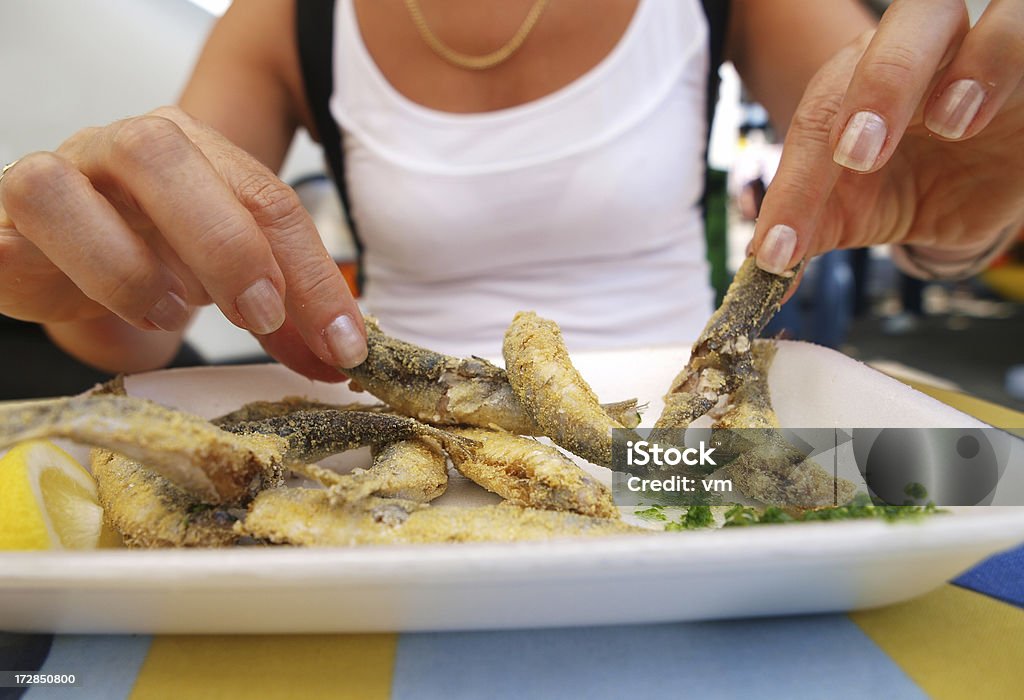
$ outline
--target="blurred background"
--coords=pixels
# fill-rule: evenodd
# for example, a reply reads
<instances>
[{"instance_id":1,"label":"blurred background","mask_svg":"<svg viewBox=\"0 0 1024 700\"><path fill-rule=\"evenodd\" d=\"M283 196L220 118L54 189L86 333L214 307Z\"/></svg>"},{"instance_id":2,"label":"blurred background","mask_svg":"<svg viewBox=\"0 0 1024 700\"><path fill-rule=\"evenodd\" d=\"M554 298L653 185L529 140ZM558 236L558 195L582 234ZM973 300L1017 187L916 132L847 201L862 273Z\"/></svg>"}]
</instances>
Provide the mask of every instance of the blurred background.
<instances>
[{"instance_id":1,"label":"blurred background","mask_svg":"<svg viewBox=\"0 0 1024 700\"><path fill-rule=\"evenodd\" d=\"M978 278L956 283L919 283L900 274L891 264L886 250L840 251L815 260L798 296L783 310L770 332L829 345L900 378L950 390L959 390L1024 411L1024 254L1019 245ZM5 0L0 7L0 62L5 68L0 100L0 164L34 150L51 149L82 126L103 124L175 101L214 21L231 0ZM728 64L721 69L722 86L709 153L713 187L708 219L709 255L715 269L714 285L723 290L750 240L758 205L779 161L778 138L761 107L749 100L735 71ZM319 150L304 133L295 142L281 176L298 190L313 214L329 249L346 272L352 271L354 253L337 198L326 179ZM214 307L203 309L189 330L188 341L210 363L254 362L265 356L251 336L225 321ZM967 0L968 8L975 19L987 3L983 0ZM864 0L880 14L889 3L884 0Z\"/></svg>"}]
</instances>

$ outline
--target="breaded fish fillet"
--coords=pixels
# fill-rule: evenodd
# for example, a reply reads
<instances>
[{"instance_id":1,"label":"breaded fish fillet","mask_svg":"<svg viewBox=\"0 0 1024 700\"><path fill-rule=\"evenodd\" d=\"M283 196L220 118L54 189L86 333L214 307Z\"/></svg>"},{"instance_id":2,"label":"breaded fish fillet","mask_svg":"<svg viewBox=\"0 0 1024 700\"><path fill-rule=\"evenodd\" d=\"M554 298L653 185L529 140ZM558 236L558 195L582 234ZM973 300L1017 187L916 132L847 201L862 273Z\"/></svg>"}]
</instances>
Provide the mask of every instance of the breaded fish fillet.
<instances>
[{"instance_id":1,"label":"breaded fish fillet","mask_svg":"<svg viewBox=\"0 0 1024 700\"><path fill-rule=\"evenodd\" d=\"M573 512L594 517L617 518L619 513L608 488L555 448L530 438L480 428L452 429L455 434L476 440L480 445L467 460L454 460L456 468L465 476L486 489L501 496L512 504L542 509Z\"/></svg>"},{"instance_id":2,"label":"breaded fish fillet","mask_svg":"<svg viewBox=\"0 0 1024 700\"><path fill-rule=\"evenodd\" d=\"M274 435L240 436L220 429L205 419L140 398L119 395L101 394L42 401L10 407L0 407L0 447L31 439L62 438L116 452L143 464L203 502L214 504L244 502L267 481L279 478L282 458L287 449L287 441Z\"/></svg>"},{"instance_id":3,"label":"breaded fish fillet","mask_svg":"<svg viewBox=\"0 0 1024 700\"><path fill-rule=\"evenodd\" d=\"M845 504L853 498L857 486L846 479L836 478L785 440L780 431L780 424L771 404L767 376L777 348L774 342L767 341L754 342L752 369L743 384L733 393L729 408L716 422L713 440L729 452L736 443L742 443L742 454L727 465L724 471L740 493L767 504L803 508Z\"/></svg>"},{"instance_id":4,"label":"breaded fish fillet","mask_svg":"<svg viewBox=\"0 0 1024 700\"><path fill-rule=\"evenodd\" d=\"M328 488L332 504L349 503L372 496L395 498L416 502L428 502L440 496L445 492L448 482L447 457L435 442L428 438L402 440L385 445L375 450L371 466L367 470L360 469L344 474L311 465L301 468L300 473Z\"/></svg>"},{"instance_id":5,"label":"breaded fish fillet","mask_svg":"<svg viewBox=\"0 0 1024 700\"><path fill-rule=\"evenodd\" d=\"M373 319L367 318L366 325L368 340L368 357L360 366L345 371L359 386L386 403L397 412L436 425L462 425L500 429L520 435L540 435L544 434L517 397L504 370L480 358L458 358L437 353L384 334ZM635 399L607 405L603 408L629 427L636 427L640 419Z\"/></svg>"},{"instance_id":6,"label":"breaded fish fillet","mask_svg":"<svg viewBox=\"0 0 1024 700\"><path fill-rule=\"evenodd\" d=\"M460 542L510 542L551 539L572 536L599 536L650 533L617 520L526 508L509 504L468 508L432 506L393 499L369 499L350 504L331 505L329 494L324 489L274 489L263 492L254 500L246 517L235 526L239 533L275 543L314 546L339 546Z\"/></svg>"},{"instance_id":7,"label":"breaded fish fillet","mask_svg":"<svg viewBox=\"0 0 1024 700\"><path fill-rule=\"evenodd\" d=\"M673 381L664 399L664 409L656 424L650 439L655 442L661 441L661 431L684 429L715 406L721 398L740 386L752 372L751 347L753 341L778 310L782 300L797 278L799 266L788 276L773 275L758 268L751 256L741 265L728 289L722 304L713 314L694 346L686 366Z\"/></svg>"},{"instance_id":8,"label":"breaded fish fillet","mask_svg":"<svg viewBox=\"0 0 1024 700\"><path fill-rule=\"evenodd\" d=\"M107 450L94 449L91 458L91 471L96 481L100 504L103 508L105 520L121 534L126 545L130 547L221 547L234 544L240 536L232 529L236 518L225 508L203 504L168 480L131 459Z\"/></svg>"},{"instance_id":9,"label":"breaded fish fillet","mask_svg":"<svg viewBox=\"0 0 1024 700\"><path fill-rule=\"evenodd\" d=\"M518 312L505 334L503 350L509 382L518 398L545 435L562 447L598 465L611 467L613 430L627 430L625 426L609 416L600 406L596 395L572 364L557 324L532 312Z\"/></svg>"}]
</instances>

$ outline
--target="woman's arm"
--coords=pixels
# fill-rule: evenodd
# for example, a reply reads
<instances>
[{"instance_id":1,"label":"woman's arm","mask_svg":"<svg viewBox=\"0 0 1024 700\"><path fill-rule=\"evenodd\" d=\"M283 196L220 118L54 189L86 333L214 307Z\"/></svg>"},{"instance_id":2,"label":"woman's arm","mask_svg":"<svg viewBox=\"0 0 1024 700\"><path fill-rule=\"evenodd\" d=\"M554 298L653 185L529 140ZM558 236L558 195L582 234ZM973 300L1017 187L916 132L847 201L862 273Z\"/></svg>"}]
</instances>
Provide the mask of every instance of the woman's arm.
<instances>
[{"instance_id":1,"label":"woman's arm","mask_svg":"<svg viewBox=\"0 0 1024 700\"><path fill-rule=\"evenodd\" d=\"M301 79L295 31L295 0L236 0L212 31L179 103L182 109L213 128L275 172L280 169L297 127L311 124Z\"/></svg>"},{"instance_id":2,"label":"woman's arm","mask_svg":"<svg viewBox=\"0 0 1024 700\"><path fill-rule=\"evenodd\" d=\"M872 16L857 0L830 0L823 2L800 0L733 0L726 55L734 64L751 94L768 110L777 133L783 137L808 84L817 71L842 48L876 25Z\"/></svg>"}]
</instances>

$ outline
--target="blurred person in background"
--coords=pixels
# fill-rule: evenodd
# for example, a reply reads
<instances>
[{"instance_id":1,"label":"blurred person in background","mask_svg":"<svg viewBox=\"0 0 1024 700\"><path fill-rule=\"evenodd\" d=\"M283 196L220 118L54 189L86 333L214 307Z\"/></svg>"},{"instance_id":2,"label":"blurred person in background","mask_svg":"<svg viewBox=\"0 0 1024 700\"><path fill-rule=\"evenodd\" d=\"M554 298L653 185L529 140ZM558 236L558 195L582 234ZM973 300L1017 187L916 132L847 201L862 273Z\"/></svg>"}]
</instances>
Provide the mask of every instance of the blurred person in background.
<instances>
[{"instance_id":1,"label":"blurred person in background","mask_svg":"<svg viewBox=\"0 0 1024 700\"><path fill-rule=\"evenodd\" d=\"M970 275L1001 251L1024 217L1024 2L994 0L972 29L962 0L897 0L878 25L856 0L718 0L237 0L215 27L178 105L74 134L53 152L27 154L5 168L0 184L0 314L37 323L67 353L105 371L138 371L164 366L177 352L193 308L214 302L233 323L254 333L272 357L310 377L336 382L366 355L361 313L294 192L275 176L296 130L304 126L323 143L361 244L366 306L395 335L452 353L495 354L513 311L529 308L559 321L573 350L691 342L711 311L701 212L708 110L719 60L731 60L786 142L781 164L761 210L750 249L763 269L783 274L802 259L836 248L892 243L897 263L920 278Z\"/></svg>"}]
</instances>

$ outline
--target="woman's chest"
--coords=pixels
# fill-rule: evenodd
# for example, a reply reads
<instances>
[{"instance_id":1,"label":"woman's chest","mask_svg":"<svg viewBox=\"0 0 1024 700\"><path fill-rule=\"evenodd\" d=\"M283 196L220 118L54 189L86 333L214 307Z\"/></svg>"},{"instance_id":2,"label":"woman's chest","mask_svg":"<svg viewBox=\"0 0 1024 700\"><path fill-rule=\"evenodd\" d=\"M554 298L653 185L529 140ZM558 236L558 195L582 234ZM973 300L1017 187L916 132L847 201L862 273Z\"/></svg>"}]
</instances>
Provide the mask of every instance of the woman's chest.
<instances>
[{"instance_id":1,"label":"woman's chest","mask_svg":"<svg viewBox=\"0 0 1024 700\"><path fill-rule=\"evenodd\" d=\"M534 101L568 85L600 63L620 42L636 12L640 0L552 0L544 5L535 23L524 25L540 0L410 0L420 19L418 27L407 0L354 0L358 28L369 54L387 81L402 95L421 106L452 113L490 112ZM461 54L480 56L507 46L520 28L529 29L524 41L510 57L487 70L473 70L458 66L441 57L424 39L424 29L445 46Z\"/></svg>"},{"instance_id":2,"label":"woman's chest","mask_svg":"<svg viewBox=\"0 0 1024 700\"><path fill-rule=\"evenodd\" d=\"M703 121L694 117L692 106L681 95L667 99L634 126L616 134L599 147L503 168L469 168L462 170L421 169L378 156L359 139L348 140L349 189L358 231L375 273L386 267L393 274L431 281L491 274L530 274L583 259L609 259L642 251L698 245L700 241L689 234L703 232L699 202L703 189Z\"/></svg>"}]
</instances>

